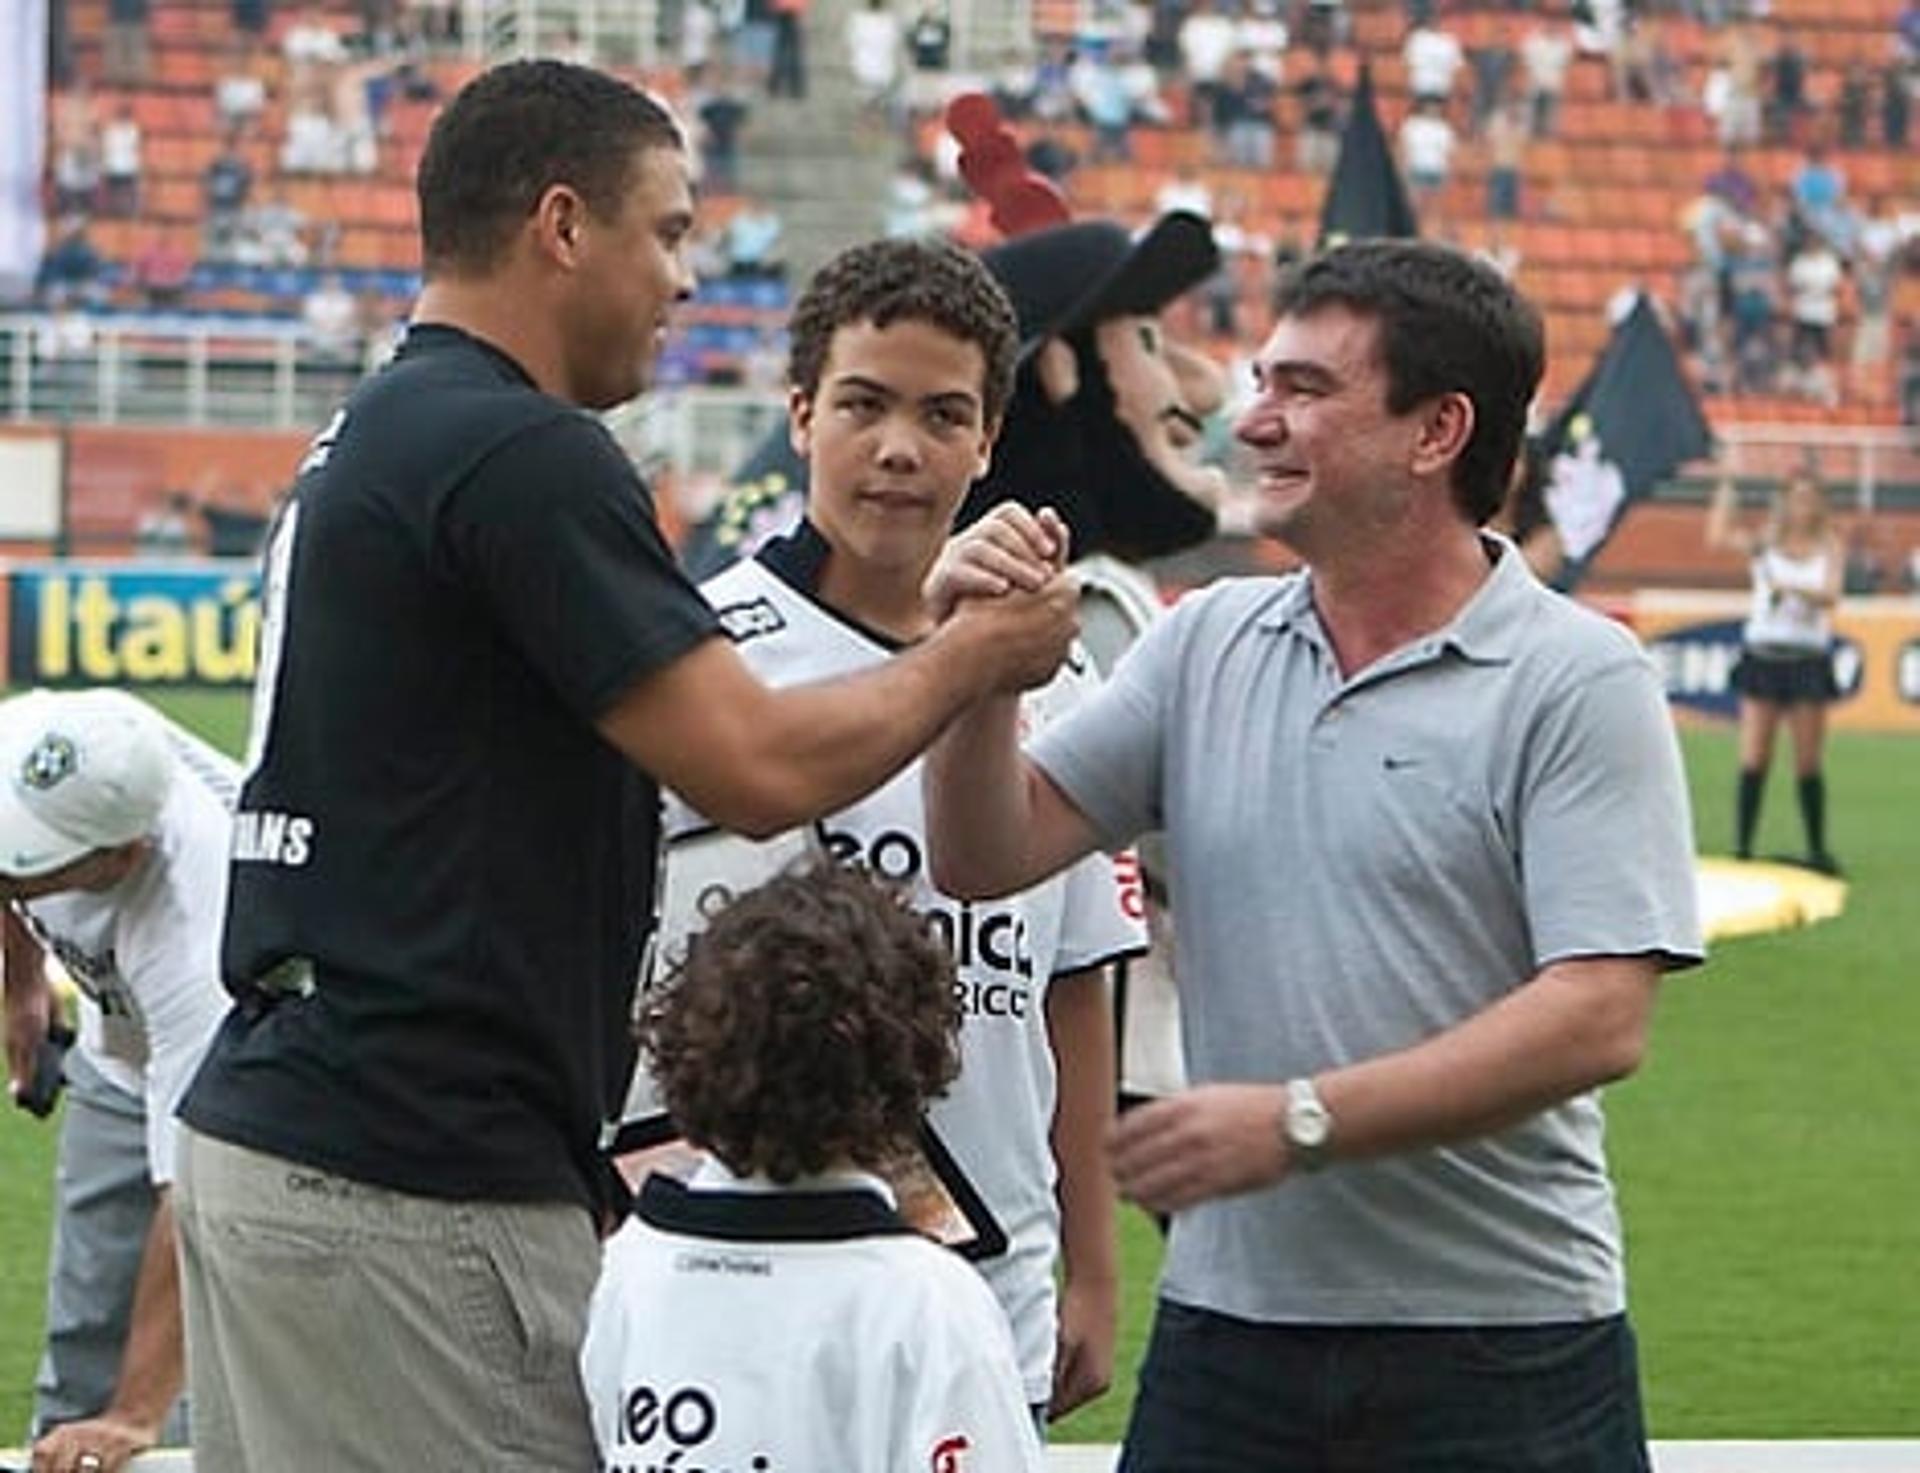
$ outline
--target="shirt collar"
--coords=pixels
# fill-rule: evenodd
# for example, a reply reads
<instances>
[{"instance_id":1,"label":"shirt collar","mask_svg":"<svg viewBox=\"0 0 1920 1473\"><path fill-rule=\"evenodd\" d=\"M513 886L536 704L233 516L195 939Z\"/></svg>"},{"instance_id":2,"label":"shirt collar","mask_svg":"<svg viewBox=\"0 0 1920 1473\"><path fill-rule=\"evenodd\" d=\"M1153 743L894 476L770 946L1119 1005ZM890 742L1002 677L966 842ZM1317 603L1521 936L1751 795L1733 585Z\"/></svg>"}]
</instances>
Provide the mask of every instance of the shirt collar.
<instances>
[{"instance_id":1,"label":"shirt collar","mask_svg":"<svg viewBox=\"0 0 1920 1473\"><path fill-rule=\"evenodd\" d=\"M1503 535L1482 529L1479 536L1492 561L1488 577L1448 624L1415 642L1432 649L1452 648L1472 662L1502 663L1514 657L1527 612L1526 603L1537 585L1514 544ZM1273 631L1292 631L1323 645L1326 640L1313 604L1310 568L1284 582L1259 620L1260 627Z\"/></svg>"}]
</instances>

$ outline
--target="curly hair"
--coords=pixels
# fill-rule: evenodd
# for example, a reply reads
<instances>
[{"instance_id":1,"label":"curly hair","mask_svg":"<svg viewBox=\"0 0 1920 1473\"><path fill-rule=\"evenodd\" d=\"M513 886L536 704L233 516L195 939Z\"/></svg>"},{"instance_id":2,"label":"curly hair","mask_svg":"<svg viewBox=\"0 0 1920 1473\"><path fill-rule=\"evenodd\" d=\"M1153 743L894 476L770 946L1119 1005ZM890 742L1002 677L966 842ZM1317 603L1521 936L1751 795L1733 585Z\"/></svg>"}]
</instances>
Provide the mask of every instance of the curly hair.
<instances>
[{"instance_id":1,"label":"curly hair","mask_svg":"<svg viewBox=\"0 0 1920 1473\"><path fill-rule=\"evenodd\" d=\"M1019 345L1017 318L1008 294L976 255L950 242L934 237L887 238L847 248L822 266L809 281L790 315L788 384L810 398L816 393L837 330L864 321L882 329L900 320L925 322L981 349L986 368L982 397L986 423L998 424L1010 397Z\"/></svg>"},{"instance_id":2,"label":"curly hair","mask_svg":"<svg viewBox=\"0 0 1920 1473\"><path fill-rule=\"evenodd\" d=\"M1544 328L1539 314L1491 265L1430 241L1369 240L1342 245L1305 261L1281 284L1274 303L1278 316L1301 318L1331 303L1376 321L1390 413L1402 415L1422 401L1456 390L1469 396L1476 412L1472 434L1452 470L1453 499L1463 515L1478 527L1496 513L1505 497L1525 429L1527 411L1545 366Z\"/></svg>"},{"instance_id":3,"label":"curly hair","mask_svg":"<svg viewBox=\"0 0 1920 1473\"><path fill-rule=\"evenodd\" d=\"M496 263L515 229L529 217L548 188L564 183L576 190L596 218L614 219L623 205L637 154L647 148L685 149L682 133L665 106L632 85L591 68L552 60L507 63L487 71L461 90L434 122L415 178L425 272L483 272Z\"/></svg>"},{"instance_id":4,"label":"curly hair","mask_svg":"<svg viewBox=\"0 0 1920 1473\"><path fill-rule=\"evenodd\" d=\"M954 962L928 921L868 871L820 863L789 871L731 901L691 943L685 960L654 995L638 1023L639 1041L669 1114L690 1141L713 1152L737 1174L762 1173L783 1183L845 1161L874 1168L913 1135L930 1100L945 1091L960 1068Z\"/></svg>"}]
</instances>

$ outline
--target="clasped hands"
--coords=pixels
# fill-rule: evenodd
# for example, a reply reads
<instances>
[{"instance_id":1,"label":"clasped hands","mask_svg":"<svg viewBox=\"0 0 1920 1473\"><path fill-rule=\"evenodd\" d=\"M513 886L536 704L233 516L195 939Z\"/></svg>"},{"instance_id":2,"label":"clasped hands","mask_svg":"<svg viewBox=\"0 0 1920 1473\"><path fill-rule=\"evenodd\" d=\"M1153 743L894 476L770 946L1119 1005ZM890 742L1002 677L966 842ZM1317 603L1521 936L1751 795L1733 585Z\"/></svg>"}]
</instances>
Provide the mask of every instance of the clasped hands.
<instances>
[{"instance_id":1,"label":"clasped hands","mask_svg":"<svg viewBox=\"0 0 1920 1473\"><path fill-rule=\"evenodd\" d=\"M1065 573L1071 533L1063 519L1050 508L1033 509L1007 501L948 541L922 587L927 608L936 622L975 621L985 625L999 675L996 686L1007 691L1036 687L1053 677L1078 631L1078 589Z\"/></svg>"}]
</instances>

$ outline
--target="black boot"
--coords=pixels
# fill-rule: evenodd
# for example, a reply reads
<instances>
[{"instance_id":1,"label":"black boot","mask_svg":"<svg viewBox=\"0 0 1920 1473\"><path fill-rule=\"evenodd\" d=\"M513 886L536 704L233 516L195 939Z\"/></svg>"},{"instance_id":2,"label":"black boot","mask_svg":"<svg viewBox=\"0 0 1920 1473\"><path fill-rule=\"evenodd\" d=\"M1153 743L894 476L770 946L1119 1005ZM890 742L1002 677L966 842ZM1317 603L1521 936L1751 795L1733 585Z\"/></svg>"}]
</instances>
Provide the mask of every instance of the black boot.
<instances>
[{"instance_id":1,"label":"black boot","mask_svg":"<svg viewBox=\"0 0 1920 1473\"><path fill-rule=\"evenodd\" d=\"M1831 876L1840 872L1838 863L1827 849L1825 838L1825 791L1823 774L1816 772L1798 779L1798 795L1807 841L1809 867Z\"/></svg>"},{"instance_id":2,"label":"black boot","mask_svg":"<svg viewBox=\"0 0 1920 1473\"><path fill-rule=\"evenodd\" d=\"M1739 774L1737 798L1737 834L1736 857L1742 860L1751 859L1753 838L1757 825L1765 779L1764 770L1742 768Z\"/></svg>"}]
</instances>

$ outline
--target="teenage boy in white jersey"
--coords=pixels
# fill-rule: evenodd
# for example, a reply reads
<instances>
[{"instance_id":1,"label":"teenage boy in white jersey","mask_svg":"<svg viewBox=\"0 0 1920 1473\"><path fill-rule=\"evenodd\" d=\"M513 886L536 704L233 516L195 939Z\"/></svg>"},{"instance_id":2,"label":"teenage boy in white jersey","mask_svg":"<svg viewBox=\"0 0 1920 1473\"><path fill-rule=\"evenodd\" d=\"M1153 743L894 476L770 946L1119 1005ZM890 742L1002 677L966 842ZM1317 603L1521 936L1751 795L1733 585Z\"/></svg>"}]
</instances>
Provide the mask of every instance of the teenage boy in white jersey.
<instances>
[{"instance_id":1,"label":"teenage boy in white jersey","mask_svg":"<svg viewBox=\"0 0 1920 1473\"><path fill-rule=\"evenodd\" d=\"M152 1191L150 1220L134 1267L116 1263L136 1246L122 1241L127 1203L106 1209L102 1195L126 1196L110 1184L116 1121L78 1095L63 1128L53 1260L49 1283L49 1343L36 1422L33 1468L114 1473L158 1437L183 1381L182 1329L170 1186L174 1172L175 1108L226 1008L217 962L236 767L123 691L31 692L0 705L0 881L10 1055L18 1061L45 1028L50 1008L43 956L55 955L82 992L81 1079L112 1086L144 1108L145 1164Z\"/></svg>"},{"instance_id":2,"label":"teenage boy in white jersey","mask_svg":"<svg viewBox=\"0 0 1920 1473\"><path fill-rule=\"evenodd\" d=\"M732 1469L1037 1473L1043 1463L1004 1317L990 1292L962 1261L916 1233L882 1171L916 1136L924 1109L959 1069L955 966L938 928L872 875L831 864L779 875L725 907L642 1016L640 1040L674 1119L708 1155L688 1182L657 1172L644 1183L633 1218L608 1242L580 1361L602 1468L612 1473L681 1466Z\"/></svg>"},{"instance_id":3,"label":"teenage boy in white jersey","mask_svg":"<svg viewBox=\"0 0 1920 1473\"><path fill-rule=\"evenodd\" d=\"M1112 1372L1117 1293L1112 1188L1100 1145L1112 1110L1113 1043L1105 967L1146 947L1138 871L1132 856L1094 855L1053 881L999 902L967 906L937 892L927 878L918 762L864 800L822 821L829 853L905 886L945 936L956 960L963 1021L961 1077L930 1113L930 1124L1008 1245L978 1263L1012 1323L1027 1395L1037 1412L1056 1417L1104 1391ZM1019 329L1004 290L974 255L940 241L888 240L854 247L827 264L809 283L790 320L790 417L795 448L809 464L809 502L800 528L701 586L750 668L775 687L879 665L930 632L939 612L924 603L921 589L971 483L986 473L1013 379ZM1063 709L1092 678L1088 662L1072 659L1056 681L1027 700L1025 720L1036 727ZM1056 1303L1055 1259L1064 1271Z\"/></svg>"}]
</instances>

